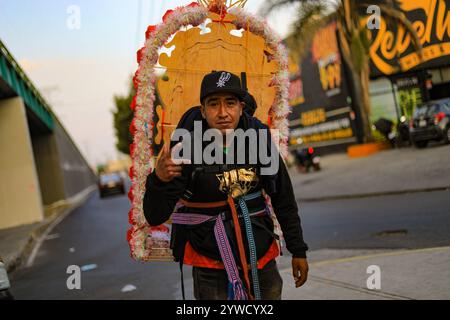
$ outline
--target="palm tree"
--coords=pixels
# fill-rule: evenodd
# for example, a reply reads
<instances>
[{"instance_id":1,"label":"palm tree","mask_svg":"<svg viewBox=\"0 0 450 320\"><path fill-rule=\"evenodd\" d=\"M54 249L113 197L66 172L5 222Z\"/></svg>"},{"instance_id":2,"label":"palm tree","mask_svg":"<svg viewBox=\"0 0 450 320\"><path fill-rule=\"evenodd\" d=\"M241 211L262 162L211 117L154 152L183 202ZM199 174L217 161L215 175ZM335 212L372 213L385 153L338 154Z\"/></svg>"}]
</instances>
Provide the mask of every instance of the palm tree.
<instances>
[{"instance_id":1,"label":"palm tree","mask_svg":"<svg viewBox=\"0 0 450 320\"><path fill-rule=\"evenodd\" d=\"M262 11L266 15L276 8L289 4L298 3L299 7L298 17L294 23L291 34L285 40L290 50L291 58L297 62L307 53L310 43L316 31L331 21L336 21L338 38L343 58L350 71L350 79L353 89L353 101L359 108L363 133L363 142L373 141L372 132L372 127L370 122L371 106L369 92L369 77L370 69L369 65L370 31L362 20L367 17L367 9L371 4L356 0L336 0L332 1L316 0L268 0ZM381 11L383 18L388 24L393 23L404 28L411 35L412 43L422 58L422 48L416 32L403 12L394 8L392 0L387 0L383 3L377 4Z\"/></svg>"}]
</instances>

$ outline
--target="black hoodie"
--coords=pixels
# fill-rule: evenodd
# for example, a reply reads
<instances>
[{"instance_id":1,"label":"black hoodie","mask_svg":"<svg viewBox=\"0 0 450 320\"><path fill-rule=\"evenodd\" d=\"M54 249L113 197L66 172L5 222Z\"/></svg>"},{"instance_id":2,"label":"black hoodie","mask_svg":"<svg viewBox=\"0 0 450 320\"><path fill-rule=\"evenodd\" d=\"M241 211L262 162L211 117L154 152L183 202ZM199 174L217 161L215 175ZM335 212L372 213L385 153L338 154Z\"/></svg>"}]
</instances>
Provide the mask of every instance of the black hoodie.
<instances>
[{"instance_id":1,"label":"black hoodie","mask_svg":"<svg viewBox=\"0 0 450 320\"><path fill-rule=\"evenodd\" d=\"M220 180L218 174L223 173L212 170L205 172L198 169L206 166L196 165L183 165L182 176L178 177L167 183L161 181L154 170L148 177L146 183L146 190L143 201L143 210L148 223L153 226L161 225L169 219L177 202L189 191L190 196L189 201L194 202L213 202L226 200L228 195L220 190ZM308 248L303 239L301 223L291 181L284 163L278 154L279 160L279 169L276 175L270 176L264 176L258 175L257 181L249 188L248 194L264 189L270 197L273 208L282 230L287 249L294 257L305 258ZM194 250L207 257L217 260L221 260L214 234L214 221L191 227L176 226L172 235L174 246L175 257L178 258L176 252L182 252L186 240L190 242ZM272 220L269 216L251 218L258 259L266 253L273 241L272 233L274 228ZM268 129L259 120L244 113L239 123L238 128ZM212 215L228 210L227 206L214 209L201 209L181 208L178 212L192 212ZM247 202L250 212L264 208L264 202L262 198ZM236 243L231 220L227 220L224 224L232 246ZM247 165L244 170L258 172L257 166ZM248 244L244 236L244 244L248 255ZM243 219L241 219L241 229L245 230ZM203 121L203 128L207 128L206 121Z\"/></svg>"}]
</instances>

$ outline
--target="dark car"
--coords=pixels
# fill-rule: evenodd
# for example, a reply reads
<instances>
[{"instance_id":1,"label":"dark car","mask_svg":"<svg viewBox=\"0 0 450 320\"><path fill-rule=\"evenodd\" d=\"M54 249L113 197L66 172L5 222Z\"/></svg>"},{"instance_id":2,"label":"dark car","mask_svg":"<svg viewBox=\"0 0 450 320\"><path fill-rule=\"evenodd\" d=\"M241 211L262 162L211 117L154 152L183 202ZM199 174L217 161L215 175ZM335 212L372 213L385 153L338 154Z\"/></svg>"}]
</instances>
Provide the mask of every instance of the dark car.
<instances>
[{"instance_id":1,"label":"dark car","mask_svg":"<svg viewBox=\"0 0 450 320\"><path fill-rule=\"evenodd\" d=\"M0 300L12 300L13 298L12 294L10 292L10 284L6 268L1 257L0 258Z\"/></svg>"},{"instance_id":2,"label":"dark car","mask_svg":"<svg viewBox=\"0 0 450 320\"><path fill-rule=\"evenodd\" d=\"M98 181L98 185L100 194L101 199L102 198L109 194L117 194L115 193L125 194L125 184L124 180L120 174L116 173L111 173L109 174L101 174Z\"/></svg>"},{"instance_id":3,"label":"dark car","mask_svg":"<svg viewBox=\"0 0 450 320\"><path fill-rule=\"evenodd\" d=\"M422 148L426 147L429 141L443 141L448 144L450 140L450 99L443 99L441 100L431 101L417 108L414 113L413 118L410 123L410 135L412 143L418 148Z\"/></svg>"}]
</instances>

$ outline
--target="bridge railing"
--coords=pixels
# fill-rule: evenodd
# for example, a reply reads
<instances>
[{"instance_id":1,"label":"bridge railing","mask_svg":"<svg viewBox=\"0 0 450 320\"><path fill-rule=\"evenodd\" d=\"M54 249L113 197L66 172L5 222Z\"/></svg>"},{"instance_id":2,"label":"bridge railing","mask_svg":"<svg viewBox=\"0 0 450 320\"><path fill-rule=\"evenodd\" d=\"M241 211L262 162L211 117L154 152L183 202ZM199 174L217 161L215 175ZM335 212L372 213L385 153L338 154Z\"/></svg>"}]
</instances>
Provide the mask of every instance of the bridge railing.
<instances>
[{"instance_id":1,"label":"bridge railing","mask_svg":"<svg viewBox=\"0 0 450 320\"><path fill-rule=\"evenodd\" d=\"M49 105L41 95L23 70L0 39L0 76L11 88L19 96L24 100L27 107L31 109L46 126L52 132L54 128L54 116Z\"/></svg>"}]
</instances>

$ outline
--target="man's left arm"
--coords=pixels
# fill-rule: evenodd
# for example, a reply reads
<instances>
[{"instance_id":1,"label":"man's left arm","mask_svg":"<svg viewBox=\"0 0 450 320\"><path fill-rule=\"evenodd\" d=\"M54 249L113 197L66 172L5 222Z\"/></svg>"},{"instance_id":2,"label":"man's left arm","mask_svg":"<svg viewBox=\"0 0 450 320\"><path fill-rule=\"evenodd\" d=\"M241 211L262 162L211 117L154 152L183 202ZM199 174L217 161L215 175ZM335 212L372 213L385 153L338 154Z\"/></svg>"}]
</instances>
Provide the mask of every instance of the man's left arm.
<instances>
[{"instance_id":1,"label":"man's left arm","mask_svg":"<svg viewBox=\"0 0 450 320\"><path fill-rule=\"evenodd\" d=\"M266 192L269 194L275 214L280 224L286 244L287 249L293 255L292 262L293 274L296 284L296 288L302 285L307 281L308 266L306 258L306 252L309 248L303 239L303 233L301 225L301 220L298 212L298 208L293 190L292 184L287 170L283 160L279 156L279 170L273 183L275 190L269 190L272 188L267 188Z\"/></svg>"}]
</instances>

